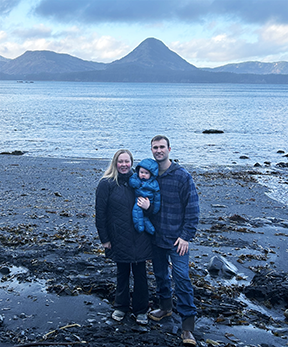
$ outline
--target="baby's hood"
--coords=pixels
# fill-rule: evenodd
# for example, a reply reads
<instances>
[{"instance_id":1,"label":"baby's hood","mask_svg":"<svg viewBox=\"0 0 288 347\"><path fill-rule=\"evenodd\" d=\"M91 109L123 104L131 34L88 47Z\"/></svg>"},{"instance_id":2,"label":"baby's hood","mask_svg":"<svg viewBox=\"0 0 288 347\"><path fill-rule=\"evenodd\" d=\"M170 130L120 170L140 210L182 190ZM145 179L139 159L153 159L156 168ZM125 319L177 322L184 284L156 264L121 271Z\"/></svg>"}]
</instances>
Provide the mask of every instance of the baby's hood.
<instances>
[{"instance_id":1,"label":"baby's hood","mask_svg":"<svg viewBox=\"0 0 288 347\"><path fill-rule=\"evenodd\" d=\"M158 175L158 164L154 159L148 158L147 159L143 159L136 167L136 171L138 172L140 167L142 167L150 172L152 176L157 177Z\"/></svg>"}]
</instances>

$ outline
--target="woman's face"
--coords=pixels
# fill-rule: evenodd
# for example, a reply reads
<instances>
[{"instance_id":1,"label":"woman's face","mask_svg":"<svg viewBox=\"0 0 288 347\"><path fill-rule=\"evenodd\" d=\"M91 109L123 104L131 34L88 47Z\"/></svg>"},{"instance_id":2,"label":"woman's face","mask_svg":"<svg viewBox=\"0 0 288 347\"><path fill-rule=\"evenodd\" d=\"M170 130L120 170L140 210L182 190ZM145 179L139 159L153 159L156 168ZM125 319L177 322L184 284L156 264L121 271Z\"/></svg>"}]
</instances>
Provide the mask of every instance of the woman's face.
<instances>
[{"instance_id":1,"label":"woman's face","mask_svg":"<svg viewBox=\"0 0 288 347\"><path fill-rule=\"evenodd\" d=\"M117 169L119 173L124 174L128 173L130 171L132 163L130 157L128 153L121 153L123 154L119 155L117 162Z\"/></svg>"}]
</instances>

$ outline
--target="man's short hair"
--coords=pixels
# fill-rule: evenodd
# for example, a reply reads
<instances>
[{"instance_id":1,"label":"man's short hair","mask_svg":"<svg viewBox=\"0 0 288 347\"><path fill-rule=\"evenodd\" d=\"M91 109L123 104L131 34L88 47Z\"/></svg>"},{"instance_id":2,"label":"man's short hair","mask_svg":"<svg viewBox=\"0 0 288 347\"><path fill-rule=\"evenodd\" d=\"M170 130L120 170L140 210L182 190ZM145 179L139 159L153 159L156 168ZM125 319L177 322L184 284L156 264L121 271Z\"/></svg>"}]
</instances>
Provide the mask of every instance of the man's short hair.
<instances>
[{"instance_id":1,"label":"man's short hair","mask_svg":"<svg viewBox=\"0 0 288 347\"><path fill-rule=\"evenodd\" d=\"M157 141L164 140L162 139L166 140L168 148L170 148L170 142L169 140L166 136L162 135L157 135L153 137L151 141L151 146L152 144L152 142Z\"/></svg>"}]
</instances>

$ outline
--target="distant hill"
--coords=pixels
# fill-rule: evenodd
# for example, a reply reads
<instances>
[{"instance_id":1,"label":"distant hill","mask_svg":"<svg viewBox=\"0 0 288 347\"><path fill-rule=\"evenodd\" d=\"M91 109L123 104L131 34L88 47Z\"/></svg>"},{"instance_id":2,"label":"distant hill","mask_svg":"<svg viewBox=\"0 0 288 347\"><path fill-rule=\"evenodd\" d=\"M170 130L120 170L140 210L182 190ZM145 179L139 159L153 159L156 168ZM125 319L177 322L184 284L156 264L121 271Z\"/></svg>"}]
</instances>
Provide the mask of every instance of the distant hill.
<instances>
[{"instance_id":1,"label":"distant hill","mask_svg":"<svg viewBox=\"0 0 288 347\"><path fill-rule=\"evenodd\" d=\"M10 60L12 59L5 58L2 56L0 56L0 62L8 62Z\"/></svg>"},{"instance_id":2,"label":"distant hill","mask_svg":"<svg viewBox=\"0 0 288 347\"><path fill-rule=\"evenodd\" d=\"M45 73L53 73L51 74L59 73L78 72L105 69L106 64L87 61L71 56L67 54L61 54L50 51L27 51L22 55L15 59L9 61L4 65L2 67L1 72L6 74L17 75L23 75Z\"/></svg>"},{"instance_id":3,"label":"distant hill","mask_svg":"<svg viewBox=\"0 0 288 347\"><path fill-rule=\"evenodd\" d=\"M193 65L189 63L174 52L169 49L164 43L159 40L153 38L149 38L144 41L138 46L130 53L121 59L113 62L112 65L125 65L132 64L140 66L144 68L148 68L167 69L181 71L187 71L196 70L197 68Z\"/></svg>"},{"instance_id":4,"label":"distant hill","mask_svg":"<svg viewBox=\"0 0 288 347\"><path fill-rule=\"evenodd\" d=\"M154 38L148 38L138 45L134 50L124 57L111 63L107 64L87 61L65 54L60 54L49 51L28 51L16 59L0 62L0 79L35 80L80 81L117 82L141 82L164 83L257 83L261 84L266 83L288 83L288 74L279 74L281 70L278 64L278 73L270 73L266 74L260 73L261 69L260 63L253 63L231 64L222 67L211 69L200 69L189 63L176 53L172 51L162 42ZM234 65L242 65L237 69ZM281 65L283 70L284 67L286 63ZM250 64L250 68L246 65L244 64ZM257 74L250 72L257 71ZM229 68L233 70L229 72Z\"/></svg>"},{"instance_id":5,"label":"distant hill","mask_svg":"<svg viewBox=\"0 0 288 347\"><path fill-rule=\"evenodd\" d=\"M2 69L5 64L11 60L6 58L5 58L1 56L0 57L0 70L2 73Z\"/></svg>"},{"instance_id":6,"label":"distant hill","mask_svg":"<svg viewBox=\"0 0 288 347\"><path fill-rule=\"evenodd\" d=\"M256 62L246 62L235 64L229 64L222 66L214 68L207 68L203 69L203 70L215 72L228 72L242 74L288 74L288 62L283 62L265 63L254 61Z\"/></svg>"}]
</instances>

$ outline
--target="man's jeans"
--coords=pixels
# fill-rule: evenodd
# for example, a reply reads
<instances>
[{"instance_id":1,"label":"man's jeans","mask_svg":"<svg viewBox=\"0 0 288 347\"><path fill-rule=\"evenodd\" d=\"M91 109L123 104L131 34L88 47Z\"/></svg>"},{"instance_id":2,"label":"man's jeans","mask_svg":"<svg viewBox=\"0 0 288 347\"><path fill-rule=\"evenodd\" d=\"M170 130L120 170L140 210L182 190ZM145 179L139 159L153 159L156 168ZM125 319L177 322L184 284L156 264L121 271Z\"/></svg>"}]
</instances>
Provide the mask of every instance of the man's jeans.
<instances>
[{"instance_id":1,"label":"man's jeans","mask_svg":"<svg viewBox=\"0 0 288 347\"><path fill-rule=\"evenodd\" d=\"M183 321L190 316L195 316L197 312L194 302L194 292L189 275L189 252L182 256L177 253L177 246L172 249L164 249L154 245L153 248L154 254L153 265L157 286L157 294L160 300L166 301L172 297L171 279L170 275L171 271L169 265L169 259L172 263L172 276L174 283L175 294L177 298L177 310Z\"/></svg>"}]
</instances>

